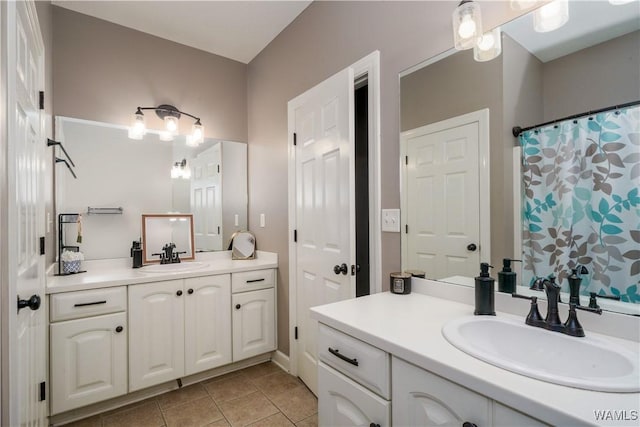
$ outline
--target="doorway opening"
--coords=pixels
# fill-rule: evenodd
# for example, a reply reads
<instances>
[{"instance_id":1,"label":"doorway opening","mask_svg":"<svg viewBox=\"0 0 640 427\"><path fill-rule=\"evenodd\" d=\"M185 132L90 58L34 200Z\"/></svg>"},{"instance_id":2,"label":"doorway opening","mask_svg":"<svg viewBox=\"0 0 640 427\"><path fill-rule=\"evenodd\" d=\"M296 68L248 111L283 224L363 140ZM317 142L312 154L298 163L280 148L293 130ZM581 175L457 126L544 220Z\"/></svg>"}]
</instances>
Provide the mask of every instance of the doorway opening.
<instances>
[{"instance_id":1,"label":"doorway opening","mask_svg":"<svg viewBox=\"0 0 640 427\"><path fill-rule=\"evenodd\" d=\"M369 119L368 82L367 75L355 82L354 91L355 147L355 224L356 244L356 297L370 295L370 265L369 248L370 244L369 233L370 226L369 219Z\"/></svg>"}]
</instances>

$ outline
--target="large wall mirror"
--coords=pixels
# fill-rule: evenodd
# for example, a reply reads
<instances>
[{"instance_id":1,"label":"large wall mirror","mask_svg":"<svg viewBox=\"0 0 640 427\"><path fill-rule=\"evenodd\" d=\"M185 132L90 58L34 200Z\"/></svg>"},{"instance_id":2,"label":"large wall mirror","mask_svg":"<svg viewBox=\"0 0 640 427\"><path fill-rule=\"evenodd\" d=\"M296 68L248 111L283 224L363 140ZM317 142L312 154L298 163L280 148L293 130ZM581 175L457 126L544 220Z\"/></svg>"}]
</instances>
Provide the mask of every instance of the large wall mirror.
<instances>
[{"instance_id":1,"label":"large wall mirror","mask_svg":"<svg viewBox=\"0 0 640 427\"><path fill-rule=\"evenodd\" d=\"M622 298L620 302L602 300L601 307L640 315L640 198L632 192L640 186L640 106L632 106L554 124L533 129L516 138L511 131L514 126L525 128L587 112L640 101L640 9L636 1L616 6L607 1L569 1L569 22L553 32L535 33L532 12L502 26L502 54L489 62L475 62L472 50L450 50L413 67L400 75L401 99L402 214L405 225L402 236L402 268L424 270L427 278L472 285L482 260L496 267L491 276L496 277L504 258L524 259L524 266L514 265L524 292L533 276L555 275L568 293L567 276L578 263L586 265L589 272L583 276L582 302L587 304L589 292ZM558 206L545 205L545 196L532 195L533 185L560 181L556 175L566 169L566 187L560 182L555 187L575 198L575 204L561 212ZM594 191L618 180L621 190L606 189L608 201L585 207ZM599 137L587 136L588 144L580 147L569 139L570 134L597 130ZM535 209L549 214L551 223L530 228ZM586 232L576 233L571 225L582 216L592 221ZM580 156L591 156L593 172L588 172ZM573 252L571 260L559 260L564 252ZM568 159L578 162L565 168L562 163ZM488 137L488 154L483 155L483 145ZM536 164L549 157L549 165Z\"/></svg>"},{"instance_id":2,"label":"large wall mirror","mask_svg":"<svg viewBox=\"0 0 640 427\"><path fill-rule=\"evenodd\" d=\"M127 258L132 242L141 238L141 214L156 214L179 213L192 214L196 252L226 250L230 239L234 232L247 229L247 143L209 139L195 148L187 146L184 136L178 136L171 142L160 141L158 133L148 132L142 140L128 139L127 127L64 117L56 117L56 140L61 142L74 163L75 179L64 165L59 164L56 169L56 212L61 213L82 213L82 250L86 259ZM66 227L67 241L75 241L77 231L75 227ZM58 146L56 157L66 158ZM121 214L118 210L104 208L122 208Z\"/></svg>"}]
</instances>

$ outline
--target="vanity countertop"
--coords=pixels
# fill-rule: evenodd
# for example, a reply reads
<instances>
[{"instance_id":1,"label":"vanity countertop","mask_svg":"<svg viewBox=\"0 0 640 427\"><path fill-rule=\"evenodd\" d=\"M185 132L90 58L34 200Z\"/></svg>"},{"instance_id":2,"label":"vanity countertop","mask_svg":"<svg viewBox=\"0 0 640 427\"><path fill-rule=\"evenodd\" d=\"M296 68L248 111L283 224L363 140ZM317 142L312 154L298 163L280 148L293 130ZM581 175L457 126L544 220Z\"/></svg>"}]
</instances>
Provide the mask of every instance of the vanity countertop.
<instances>
[{"instance_id":1,"label":"vanity countertop","mask_svg":"<svg viewBox=\"0 0 640 427\"><path fill-rule=\"evenodd\" d=\"M612 393L583 390L549 383L534 379L499 368L475 358L454 347L442 336L441 329L447 321L473 314L474 307L466 304L417 293L399 295L386 292L311 308L312 318L371 344L400 358L549 424L566 426L575 425L638 425L637 413L640 408L640 393ZM636 420L596 422L594 410L625 411L629 419L635 414ZM612 340L626 347L638 349L639 343L593 333L587 330L587 334ZM504 316L524 322L526 312L521 316L498 312L498 316Z\"/></svg>"},{"instance_id":2,"label":"vanity countertop","mask_svg":"<svg viewBox=\"0 0 640 427\"><path fill-rule=\"evenodd\" d=\"M124 285L129 285L169 280L239 272L272 268L276 268L278 264L277 253L257 251L255 260L231 260L231 251L214 252L197 253L195 261L205 263L204 267L189 271L156 273L146 272L144 268L135 269L131 268L131 258L125 258L84 261L81 268L87 272L63 276L55 276L52 269L51 273L47 275L47 294L100 288Z\"/></svg>"}]
</instances>

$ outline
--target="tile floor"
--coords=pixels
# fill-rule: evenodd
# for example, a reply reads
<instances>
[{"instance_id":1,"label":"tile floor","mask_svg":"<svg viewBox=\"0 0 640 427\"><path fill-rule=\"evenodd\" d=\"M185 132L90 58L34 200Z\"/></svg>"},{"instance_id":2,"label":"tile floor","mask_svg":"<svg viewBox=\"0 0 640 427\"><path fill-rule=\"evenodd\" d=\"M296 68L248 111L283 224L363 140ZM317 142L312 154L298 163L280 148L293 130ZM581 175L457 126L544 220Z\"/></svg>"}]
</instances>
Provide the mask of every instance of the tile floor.
<instances>
[{"instance_id":1,"label":"tile floor","mask_svg":"<svg viewBox=\"0 0 640 427\"><path fill-rule=\"evenodd\" d=\"M317 399L299 379L288 374L271 362L268 362L227 374L111 411L66 425L70 427L142 427L237 426L268 427L292 426L305 427L317 426Z\"/></svg>"}]
</instances>

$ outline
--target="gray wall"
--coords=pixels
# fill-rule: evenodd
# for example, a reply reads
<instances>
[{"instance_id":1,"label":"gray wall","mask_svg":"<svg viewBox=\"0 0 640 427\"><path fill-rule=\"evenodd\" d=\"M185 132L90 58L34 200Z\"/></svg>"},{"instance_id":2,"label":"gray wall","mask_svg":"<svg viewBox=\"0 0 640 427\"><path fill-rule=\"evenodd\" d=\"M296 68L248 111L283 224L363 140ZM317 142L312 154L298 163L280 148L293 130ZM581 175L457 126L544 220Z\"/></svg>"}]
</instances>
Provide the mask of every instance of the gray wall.
<instances>
[{"instance_id":1,"label":"gray wall","mask_svg":"<svg viewBox=\"0 0 640 427\"><path fill-rule=\"evenodd\" d=\"M411 66L452 47L451 15L458 3L454 1L403 2L345 2L314 2L249 64L248 83L249 175L249 227L255 233L261 250L277 252L279 257L278 298L278 347L283 353L289 354L288 241L287 189L287 102L308 89L375 50L381 52L381 152L382 208L400 208L399 185L399 88L398 74ZM382 233L382 266L384 287L389 273L400 268L400 235L395 233ZM517 16L506 1L482 1L483 24L489 29ZM259 228L259 213L266 213L266 228Z\"/></svg>"},{"instance_id":2,"label":"gray wall","mask_svg":"<svg viewBox=\"0 0 640 427\"><path fill-rule=\"evenodd\" d=\"M544 122L587 111L638 100L640 96L640 31L634 32L549 62L544 64Z\"/></svg>"},{"instance_id":3,"label":"gray wall","mask_svg":"<svg viewBox=\"0 0 640 427\"><path fill-rule=\"evenodd\" d=\"M207 137L243 141L247 141L247 94L246 90L247 66L248 65L65 9L53 6L53 13L54 101L54 114L65 116L125 125L129 125L137 106L154 106L167 103L201 118ZM149 110L146 114L148 127L160 128L160 122L152 120L155 114ZM183 130L192 126L190 120L184 119L179 122Z\"/></svg>"}]
</instances>

